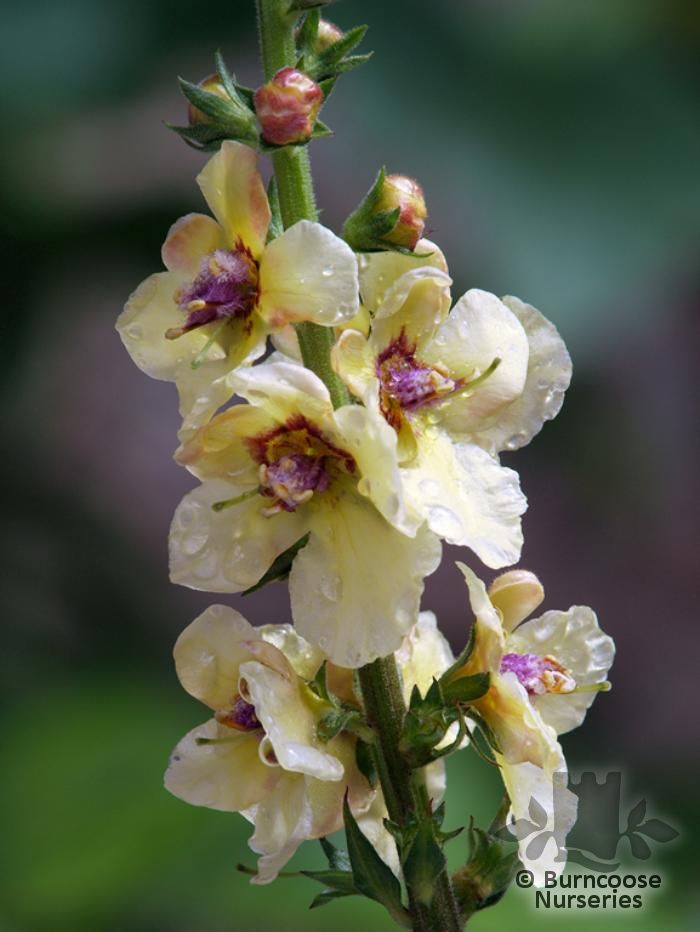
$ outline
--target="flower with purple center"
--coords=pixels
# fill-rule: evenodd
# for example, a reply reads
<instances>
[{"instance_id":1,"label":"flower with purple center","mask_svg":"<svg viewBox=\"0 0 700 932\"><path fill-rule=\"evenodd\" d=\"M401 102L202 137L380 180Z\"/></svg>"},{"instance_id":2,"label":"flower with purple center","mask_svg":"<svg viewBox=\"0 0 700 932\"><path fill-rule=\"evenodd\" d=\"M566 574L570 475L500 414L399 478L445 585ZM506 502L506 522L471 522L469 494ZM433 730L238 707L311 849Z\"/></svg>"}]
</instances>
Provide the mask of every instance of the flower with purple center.
<instances>
[{"instance_id":1,"label":"flower with purple center","mask_svg":"<svg viewBox=\"0 0 700 932\"><path fill-rule=\"evenodd\" d=\"M168 339L175 339L196 328L218 321L224 321L233 318L246 319L254 310L258 296L258 266L246 248L240 245L231 250L218 249L201 260L199 271L193 281L179 289L174 299L188 316L182 326L168 329L165 334Z\"/></svg>"},{"instance_id":2,"label":"flower with purple center","mask_svg":"<svg viewBox=\"0 0 700 932\"><path fill-rule=\"evenodd\" d=\"M157 273L145 280L130 297L117 323L118 332L136 364L152 377L176 382L184 424L180 436L188 437L232 397L227 377L236 368L249 364L264 353L267 335L304 320L332 328L355 317L359 308L357 260L348 245L321 224L302 220L268 242L271 211L254 150L227 139L198 176L198 183L214 217L194 212L180 219L171 227L161 252L166 271Z\"/></svg>"},{"instance_id":3,"label":"flower with purple center","mask_svg":"<svg viewBox=\"0 0 700 932\"><path fill-rule=\"evenodd\" d=\"M566 790L560 800L554 820L554 774L566 774L566 764L558 737L581 723L596 694L608 688L606 677L614 656L614 641L600 630L595 613L588 607L574 606L565 612L551 611L531 620L526 620L542 601L545 593L536 575L524 570L509 571L496 578L488 589L468 567L458 563L466 581L475 622L473 648L464 664L451 675L451 680L488 671L491 680L487 693L472 704L474 711L490 726L498 744L493 750L511 803L513 819L528 819L533 798L547 814L547 830L553 831L560 852L576 816L576 798ZM545 869L561 872L565 861L559 856L552 862L546 851L534 858L528 848L530 837L520 840L520 857L526 867L534 872L536 885L541 885Z\"/></svg>"},{"instance_id":4,"label":"flower with purple center","mask_svg":"<svg viewBox=\"0 0 700 932\"><path fill-rule=\"evenodd\" d=\"M229 378L232 389L250 403L234 405L215 416L182 447L176 458L203 482L185 497L175 513L170 533L171 579L179 584L215 592L239 592L256 585L283 552L290 552L290 593L293 618L302 637L317 645L339 666L355 668L396 650L417 616L424 577L435 570L440 560L440 542L424 525L421 516L403 501L396 457L396 435L378 410L351 403L334 410L327 387L312 371L292 363L272 362L241 369Z\"/></svg>"},{"instance_id":5,"label":"flower with purple center","mask_svg":"<svg viewBox=\"0 0 700 932\"><path fill-rule=\"evenodd\" d=\"M406 496L423 515L430 529L450 543L471 548L488 567L499 568L518 561L522 546L521 516L528 506L515 472L500 465L498 451L523 446L559 408L570 377L570 359L555 329L538 311L513 298L500 299L476 288L469 291L450 309L450 280L443 255L435 245L424 239L417 245L417 256L383 252L364 256L360 264L360 284L363 306L372 326L344 329L333 350L333 366L354 396L378 408L397 434L402 481Z\"/></svg>"},{"instance_id":6,"label":"flower with purple center","mask_svg":"<svg viewBox=\"0 0 700 932\"><path fill-rule=\"evenodd\" d=\"M216 720L221 724L234 729L242 731L252 731L261 728L261 724L256 715L254 705L247 701L241 695L236 695L231 702L230 708L217 711L215 715Z\"/></svg>"},{"instance_id":7,"label":"flower with purple center","mask_svg":"<svg viewBox=\"0 0 700 932\"><path fill-rule=\"evenodd\" d=\"M342 827L342 805L346 793L354 810L359 816L367 807L373 794L355 764L355 738L343 732L323 744L316 735L319 721L332 707L313 694L308 686L324 659L322 653L303 640L289 625L270 625L255 629L233 608L214 604L186 628L179 637L174 650L177 673L184 688L213 711L213 717L187 734L174 749L165 777L166 789L189 804L242 813L257 826L250 845L260 856L256 883L270 882L304 839L324 836Z\"/></svg>"},{"instance_id":8,"label":"flower with purple center","mask_svg":"<svg viewBox=\"0 0 700 932\"><path fill-rule=\"evenodd\" d=\"M576 684L568 671L552 657L541 657L535 654L525 654L507 653L501 658L500 673L514 673L529 695L542 695L546 693L569 693L574 691Z\"/></svg>"}]
</instances>

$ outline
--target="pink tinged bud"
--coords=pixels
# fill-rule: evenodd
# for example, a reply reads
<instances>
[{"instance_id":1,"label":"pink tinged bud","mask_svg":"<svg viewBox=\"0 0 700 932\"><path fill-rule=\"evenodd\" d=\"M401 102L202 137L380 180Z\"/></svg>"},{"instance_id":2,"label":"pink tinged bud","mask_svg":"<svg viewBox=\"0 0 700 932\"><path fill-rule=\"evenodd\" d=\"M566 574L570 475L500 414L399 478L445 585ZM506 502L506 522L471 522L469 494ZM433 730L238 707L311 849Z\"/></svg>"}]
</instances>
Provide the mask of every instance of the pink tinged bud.
<instances>
[{"instance_id":1,"label":"pink tinged bud","mask_svg":"<svg viewBox=\"0 0 700 932\"><path fill-rule=\"evenodd\" d=\"M422 189L418 182L406 176L398 175L389 175L385 178L377 208L380 211L400 209L399 217L394 229L383 237L385 241L414 250L424 231L427 209Z\"/></svg>"},{"instance_id":2,"label":"pink tinged bud","mask_svg":"<svg viewBox=\"0 0 700 932\"><path fill-rule=\"evenodd\" d=\"M222 83L218 74L214 73L198 82L198 86L203 90L216 96L228 101L229 97ZM210 122L210 117L190 103L188 110L188 119L190 125Z\"/></svg>"},{"instance_id":3,"label":"pink tinged bud","mask_svg":"<svg viewBox=\"0 0 700 932\"><path fill-rule=\"evenodd\" d=\"M286 145L306 142L311 137L323 97L320 87L311 79L290 66L281 70L268 82L256 91L254 97L256 113L261 126L263 139L268 143L274 145Z\"/></svg>"}]
</instances>

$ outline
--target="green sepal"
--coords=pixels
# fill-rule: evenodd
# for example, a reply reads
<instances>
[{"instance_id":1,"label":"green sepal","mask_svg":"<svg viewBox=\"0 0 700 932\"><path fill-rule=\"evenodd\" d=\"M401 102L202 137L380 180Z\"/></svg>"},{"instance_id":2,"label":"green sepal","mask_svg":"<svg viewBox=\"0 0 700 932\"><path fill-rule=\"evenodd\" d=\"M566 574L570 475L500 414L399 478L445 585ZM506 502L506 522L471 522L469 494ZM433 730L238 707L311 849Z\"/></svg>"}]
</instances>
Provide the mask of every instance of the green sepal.
<instances>
[{"instance_id":1,"label":"green sepal","mask_svg":"<svg viewBox=\"0 0 700 932\"><path fill-rule=\"evenodd\" d=\"M478 727L491 749L498 753L501 753L501 746L493 730L487 721L477 712L471 707L468 713L469 717Z\"/></svg>"},{"instance_id":2,"label":"green sepal","mask_svg":"<svg viewBox=\"0 0 700 932\"><path fill-rule=\"evenodd\" d=\"M251 145L257 145L259 136L257 128L255 115L238 96L226 100L182 78L178 78L181 91L189 102L208 117L216 128L220 137L239 141Z\"/></svg>"},{"instance_id":3,"label":"green sepal","mask_svg":"<svg viewBox=\"0 0 700 932\"><path fill-rule=\"evenodd\" d=\"M257 583L242 592L242 595L247 595L258 590L267 584L274 581L282 581L288 578L295 558L299 551L305 547L311 534L307 533L288 548L282 553L277 556L267 571Z\"/></svg>"},{"instance_id":4,"label":"green sepal","mask_svg":"<svg viewBox=\"0 0 700 932\"><path fill-rule=\"evenodd\" d=\"M321 120L317 119L315 123L311 139L316 138L329 136L334 135L334 131L324 123Z\"/></svg>"},{"instance_id":5,"label":"green sepal","mask_svg":"<svg viewBox=\"0 0 700 932\"><path fill-rule=\"evenodd\" d=\"M443 697L447 703L469 703L485 695L490 686L490 674L486 672L457 678L446 684L442 684Z\"/></svg>"},{"instance_id":6,"label":"green sepal","mask_svg":"<svg viewBox=\"0 0 700 932\"><path fill-rule=\"evenodd\" d=\"M319 842L328 862L330 869L342 871L351 871L351 866L349 856L346 851L337 847L324 836L319 839Z\"/></svg>"},{"instance_id":7,"label":"green sepal","mask_svg":"<svg viewBox=\"0 0 700 932\"><path fill-rule=\"evenodd\" d=\"M327 685L327 661L324 660L312 680L308 682L309 687L318 697L332 705L338 705L336 698L329 692Z\"/></svg>"},{"instance_id":8,"label":"green sepal","mask_svg":"<svg viewBox=\"0 0 700 932\"><path fill-rule=\"evenodd\" d=\"M414 768L423 766L436 758L435 746L443 739L448 728L459 719L460 714L457 707L446 705L439 680L434 679L424 698L415 685L411 694L409 706L399 743L399 747L409 763ZM439 751L436 756L443 756Z\"/></svg>"},{"instance_id":9,"label":"green sepal","mask_svg":"<svg viewBox=\"0 0 700 932\"><path fill-rule=\"evenodd\" d=\"M266 244L277 238L284 232L284 227L281 212L277 183L275 175L273 173L268 186L267 193L271 216L270 222L266 239Z\"/></svg>"},{"instance_id":10,"label":"green sepal","mask_svg":"<svg viewBox=\"0 0 700 932\"><path fill-rule=\"evenodd\" d=\"M385 907L395 921L406 928L412 928L411 916L402 904L400 883L390 868L380 857L370 842L361 831L350 809L346 794L343 809L347 846L352 870L355 889L363 895L378 902Z\"/></svg>"},{"instance_id":11,"label":"green sepal","mask_svg":"<svg viewBox=\"0 0 700 932\"><path fill-rule=\"evenodd\" d=\"M425 820L418 826L410 846L403 859L403 871L407 882L419 901L428 907L432 901L435 881L446 868L446 860L442 849L435 836L433 820Z\"/></svg>"},{"instance_id":12,"label":"green sepal","mask_svg":"<svg viewBox=\"0 0 700 932\"><path fill-rule=\"evenodd\" d=\"M357 893L353 880L353 874L351 870L330 869L317 871L307 870L299 871L302 875L320 883L332 890L341 892L346 895L352 895Z\"/></svg>"},{"instance_id":13,"label":"green sepal","mask_svg":"<svg viewBox=\"0 0 700 932\"><path fill-rule=\"evenodd\" d=\"M379 784L379 777L374 756L373 748L371 743L358 738L356 742L355 751L356 764L360 772L366 779L373 790Z\"/></svg>"},{"instance_id":14,"label":"green sepal","mask_svg":"<svg viewBox=\"0 0 700 932\"><path fill-rule=\"evenodd\" d=\"M327 905L337 899L345 897L353 894L337 890L325 890L316 896L309 905L309 909L313 909L322 906Z\"/></svg>"},{"instance_id":15,"label":"green sepal","mask_svg":"<svg viewBox=\"0 0 700 932\"><path fill-rule=\"evenodd\" d=\"M326 714L318 723L316 727L316 734L319 740L326 743L343 731L349 732L360 737L367 741L373 741L374 733L358 709L344 705L338 705Z\"/></svg>"},{"instance_id":16,"label":"green sepal","mask_svg":"<svg viewBox=\"0 0 700 932\"><path fill-rule=\"evenodd\" d=\"M476 641L476 626L474 623L470 630L469 638L465 647L450 667L445 672L441 677L441 683L447 683L453 675L465 665L473 652Z\"/></svg>"},{"instance_id":17,"label":"green sepal","mask_svg":"<svg viewBox=\"0 0 700 932\"><path fill-rule=\"evenodd\" d=\"M506 842L484 830L476 827L471 818L469 828L469 858L466 865L455 873L452 878L454 891L463 912L467 918L475 912L493 905L503 897L514 877L519 866L518 853L513 843Z\"/></svg>"},{"instance_id":18,"label":"green sepal","mask_svg":"<svg viewBox=\"0 0 700 932\"><path fill-rule=\"evenodd\" d=\"M415 257L413 252L405 247L395 245L385 241L385 237L393 231L399 221L400 209L382 210L378 209L386 176L386 169L381 167L373 184L358 207L346 219L342 232L343 238L355 252L398 251Z\"/></svg>"},{"instance_id":19,"label":"green sepal","mask_svg":"<svg viewBox=\"0 0 700 932\"><path fill-rule=\"evenodd\" d=\"M330 4L335 0L291 0L290 4L288 8L288 13L292 13L318 9Z\"/></svg>"},{"instance_id":20,"label":"green sepal","mask_svg":"<svg viewBox=\"0 0 700 932\"><path fill-rule=\"evenodd\" d=\"M305 56L312 58L314 55L314 46L317 38L320 21L320 13L318 9L313 9L305 14L296 33L295 41L298 55L301 57L296 66L299 70L305 71L303 65Z\"/></svg>"}]
</instances>

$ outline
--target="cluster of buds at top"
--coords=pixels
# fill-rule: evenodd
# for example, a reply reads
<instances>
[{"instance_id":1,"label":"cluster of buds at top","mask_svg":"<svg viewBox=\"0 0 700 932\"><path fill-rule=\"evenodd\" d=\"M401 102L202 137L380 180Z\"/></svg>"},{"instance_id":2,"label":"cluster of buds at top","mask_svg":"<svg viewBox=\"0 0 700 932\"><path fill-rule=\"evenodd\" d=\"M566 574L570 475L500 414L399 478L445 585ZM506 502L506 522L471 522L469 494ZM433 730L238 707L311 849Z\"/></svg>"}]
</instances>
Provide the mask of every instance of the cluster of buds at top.
<instances>
[{"instance_id":1,"label":"cluster of buds at top","mask_svg":"<svg viewBox=\"0 0 700 932\"><path fill-rule=\"evenodd\" d=\"M423 235L427 210L422 189L416 180L400 175L386 175L385 170L381 169L374 184L358 207L346 220L343 230L343 237L356 252L371 252L390 249L402 252L412 252Z\"/></svg>"},{"instance_id":2,"label":"cluster of buds at top","mask_svg":"<svg viewBox=\"0 0 700 932\"><path fill-rule=\"evenodd\" d=\"M188 126L170 126L191 145L201 150L217 150L225 139L237 141L264 151L287 145L306 145L312 137L330 134L330 130L317 118L320 107L330 94L339 74L349 71L368 60L370 56L350 54L363 38L367 27L362 25L345 33L333 24L320 19L318 8L322 3L316 2L292 7L301 11L307 9L296 35L297 49L296 65L283 68L256 91L238 85L218 52L216 58L217 72L195 84L180 79L181 90L189 103Z\"/></svg>"}]
</instances>

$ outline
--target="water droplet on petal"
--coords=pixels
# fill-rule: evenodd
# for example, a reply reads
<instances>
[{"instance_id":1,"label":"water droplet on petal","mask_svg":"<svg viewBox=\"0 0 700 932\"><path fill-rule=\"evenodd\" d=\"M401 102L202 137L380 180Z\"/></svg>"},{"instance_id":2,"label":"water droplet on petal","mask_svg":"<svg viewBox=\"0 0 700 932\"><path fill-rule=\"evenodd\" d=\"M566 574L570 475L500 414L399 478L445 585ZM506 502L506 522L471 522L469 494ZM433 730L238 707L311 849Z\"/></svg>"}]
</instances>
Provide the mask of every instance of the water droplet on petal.
<instances>
[{"instance_id":1,"label":"water droplet on petal","mask_svg":"<svg viewBox=\"0 0 700 932\"><path fill-rule=\"evenodd\" d=\"M193 556L197 554L203 549L207 542L208 536L206 531L202 530L193 532L189 535L184 537L181 546L183 552L188 556Z\"/></svg>"},{"instance_id":2,"label":"water droplet on petal","mask_svg":"<svg viewBox=\"0 0 700 932\"><path fill-rule=\"evenodd\" d=\"M335 270L333 266L330 266L323 268L321 273L323 278L329 278L333 276Z\"/></svg>"},{"instance_id":3,"label":"water droplet on petal","mask_svg":"<svg viewBox=\"0 0 700 932\"><path fill-rule=\"evenodd\" d=\"M133 325L128 327L126 331L126 335L133 340L139 340L143 336L143 332L142 328L138 325Z\"/></svg>"},{"instance_id":4,"label":"water droplet on petal","mask_svg":"<svg viewBox=\"0 0 700 932\"><path fill-rule=\"evenodd\" d=\"M371 483L368 478L363 476L359 481L357 485L357 489L360 494L366 497L370 495L371 491Z\"/></svg>"}]
</instances>

